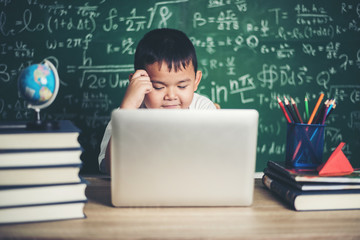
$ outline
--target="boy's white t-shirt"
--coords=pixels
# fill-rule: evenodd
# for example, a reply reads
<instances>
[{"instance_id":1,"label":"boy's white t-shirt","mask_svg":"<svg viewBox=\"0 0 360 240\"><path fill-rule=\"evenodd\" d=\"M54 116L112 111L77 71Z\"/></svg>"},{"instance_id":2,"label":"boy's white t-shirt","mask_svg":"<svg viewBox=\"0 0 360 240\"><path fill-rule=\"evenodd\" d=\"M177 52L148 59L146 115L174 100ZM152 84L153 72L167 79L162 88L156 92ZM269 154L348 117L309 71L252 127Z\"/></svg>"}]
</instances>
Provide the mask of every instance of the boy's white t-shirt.
<instances>
[{"instance_id":1,"label":"boy's white t-shirt","mask_svg":"<svg viewBox=\"0 0 360 240\"><path fill-rule=\"evenodd\" d=\"M190 110L197 110L212 109L216 109L216 108L213 102L209 99L196 93L194 93L193 99L189 107ZM103 159L105 158L105 154L108 143L111 137L111 123L109 122L105 130L103 138L100 147L100 153L98 157L99 167L100 171L104 172Z\"/></svg>"}]
</instances>

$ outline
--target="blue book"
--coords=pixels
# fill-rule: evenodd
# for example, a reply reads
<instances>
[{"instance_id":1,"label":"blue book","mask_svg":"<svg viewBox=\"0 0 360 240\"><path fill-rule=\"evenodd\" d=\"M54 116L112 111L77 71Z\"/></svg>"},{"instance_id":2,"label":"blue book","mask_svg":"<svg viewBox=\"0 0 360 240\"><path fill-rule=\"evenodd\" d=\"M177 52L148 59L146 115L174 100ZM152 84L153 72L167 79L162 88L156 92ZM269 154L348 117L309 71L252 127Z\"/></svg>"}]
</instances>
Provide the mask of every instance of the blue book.
<instances>
[{"instance_id":1,"label":"blue book","mask_svg":"<svg viewBox=\"0 0 360 240\"><path fill-rule=\"evenodd\" d=\"M77 127L75 127L71 121L66 120L58 121L58 127L54 129L31 130L26 127L26 123L22 122L0 122L0 150L23 149L48 149L71 148L79 148L80 146L78 138L80 131Z\"/></svg>"}]
</instances>

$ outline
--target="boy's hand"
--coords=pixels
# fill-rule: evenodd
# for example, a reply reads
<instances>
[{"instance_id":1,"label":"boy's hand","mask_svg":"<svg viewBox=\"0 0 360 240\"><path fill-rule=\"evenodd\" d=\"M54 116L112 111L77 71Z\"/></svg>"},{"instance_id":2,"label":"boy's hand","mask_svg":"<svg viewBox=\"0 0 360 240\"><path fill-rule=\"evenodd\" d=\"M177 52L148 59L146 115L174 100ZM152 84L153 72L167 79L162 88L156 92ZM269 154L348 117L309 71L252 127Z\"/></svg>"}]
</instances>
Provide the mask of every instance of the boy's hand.
<instances>
[{"instance_id":1,"label":"boy's hand","mask_svg":"<svg viewBox=\"0 0 360 240\"><path fill-rule=\"evenodd\" d=\"M139 108L141 105L144 99L145 95L153 90L153 87L149 76L145 70L137 70L132 76L130 80L130 81L120 108L135 109Z\"/></svg>"}]
</instances>

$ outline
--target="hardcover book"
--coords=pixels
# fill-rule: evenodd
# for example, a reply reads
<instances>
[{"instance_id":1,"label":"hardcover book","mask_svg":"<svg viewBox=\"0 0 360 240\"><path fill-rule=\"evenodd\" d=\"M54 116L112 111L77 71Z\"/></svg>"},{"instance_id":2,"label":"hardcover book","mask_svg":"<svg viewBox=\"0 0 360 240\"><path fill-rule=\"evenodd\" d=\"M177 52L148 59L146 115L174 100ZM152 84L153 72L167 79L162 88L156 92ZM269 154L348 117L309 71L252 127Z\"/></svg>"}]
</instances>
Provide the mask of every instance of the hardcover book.
<instances>
[{"instance_id":1,"label":"hardcover book","mask_svg":"<svg viewBox=\"0 0 360 240\"><path fill-rule=\"evenodd\" d=\"M73 183L82 182L79 173L81 164L75 164L73 165L50 166L32 167L24 167L4 168L0 168L0 186L17 186L24 185L22 186L31 185L57 184Z\"/></svg>"},{"instance_id":2,"label":"hardcover book","mask_svg":"<svg viewBox=\"0 0 360 240\"><path fill-rule=\"evenodd\" d=\"M20 149L4 150L0 150L0 168L23 167L48 166L61 165L78 164L82 164L80 157L82 153L82 148L66 148L64 149Z\"/></svg>"},{"instance_id":3,"label":"hardcover book","mask_svg":"<svg viewBox=\"0 0 360 240\"><path fill-rule=\"evenodd\" d=\"M78 202L64 203L54 204L50 204L29 206L17 207L4 208L0 208L0 224L11 224L15 223L36 222L51 221L60 220L77 219L86 217L83 211L83 209L86 201L82 201Z\"/></svg>"},{"instance_id":4,"label":"hardcover book","mask_svg":"<svg viewBox=\"0 0 360 240\"><path fill-rule=\"evenodd\" d=\"M265 168L264 170L264 174L275 180L279 181L302 191L311 191L328 190L332 190L353 189L360 189L360 183L346 183L340 182L341 183L327 182L297 182L294 180L290 179L283 175L269 168Z\"/></svg>"},{"instance_id":5,"label":"hardcover book","mask_svg":"<svg viewBox=\"0 0 360 240\"><path fill-rule=\"evenodd\" d=\"M59 121L59 125L57 129L35 130L31 130L27 129L25 123L15 122L17 123L8 123L0 122L0 150L19 149L35 149L58 148L79 148L80 146L78 139L79 134L80 130L73 125L71 121L63 120Z\"/></svg>"},{"instance_id":6,"label":"hardcover book","mask_svg":"<svg viewBox=\"0 0 360 240\"><path fill-rule=\"evenodd\" d=\"M298 211L325 210L339 210L360 209L360 189L344 190L335 190L327 191L329 190L313 191L301 191L295 188L289 186L266 175L264 175L262 179L263 183L270 191L274 193L290 205L294 209Z\"/></svg>"},{"instance_id":7,"label":"hardcover book","mask_svg":"<svg viewBox=\"0 0 360 240\"><path fill-rule=\"evenodd\" d=\"M356 170L352 173L348 175L340 176L319 176L318 171L310 169L292 169L286 168L285 163L283 162L268 161L267 166L268 168L273 170L290 180L298 182L322 182L345 183L360 183L360 171Z\"/></svg>"},{"instance_id":8,"label":"hardcover book","mask_svg":"<svg viewBox=\"0 0 360 240\"><path fill-rule=\"evenodd\" d=\"M85 195L85 189L87 184L84 180L80 183L63 184L53 185L29 186L5 187L0 187L0 208L8 207L23 206L27 206L45 204L63 203L68 202L82 201L86 201L87 199Z\"/></svg>"}]
</instances>

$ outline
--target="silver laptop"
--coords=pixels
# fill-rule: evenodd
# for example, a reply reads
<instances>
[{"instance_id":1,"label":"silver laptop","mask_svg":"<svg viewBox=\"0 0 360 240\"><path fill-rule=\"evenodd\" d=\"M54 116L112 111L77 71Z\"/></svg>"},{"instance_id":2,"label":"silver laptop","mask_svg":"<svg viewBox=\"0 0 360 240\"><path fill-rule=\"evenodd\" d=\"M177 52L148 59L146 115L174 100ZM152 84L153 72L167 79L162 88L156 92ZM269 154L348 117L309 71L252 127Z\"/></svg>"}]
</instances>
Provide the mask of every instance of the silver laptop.
<instances>
[{"instance_id":1,"label":"silver laptop","mask_svg":"<svg viewBox=\"0 0 360 240\"><path fill-rule=\"evenodd\" d=\"M121 110L113 110L111 122L112 126L111 155L111 184L112 204L117 207L134 206L151 206L155 207L166 206L248 206L252 204L253 198L258 122L258 112L254 110L160 110L155 109Z\"/></svg>"}]
</instances>

